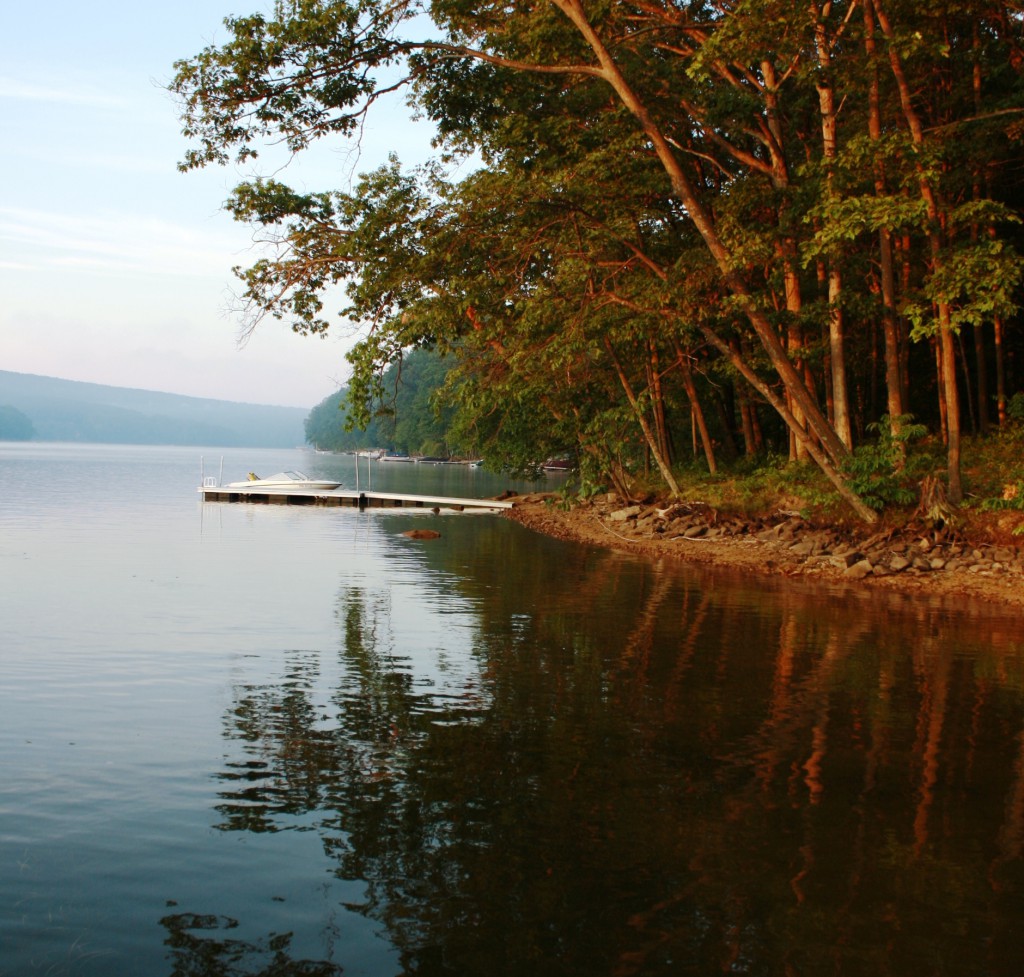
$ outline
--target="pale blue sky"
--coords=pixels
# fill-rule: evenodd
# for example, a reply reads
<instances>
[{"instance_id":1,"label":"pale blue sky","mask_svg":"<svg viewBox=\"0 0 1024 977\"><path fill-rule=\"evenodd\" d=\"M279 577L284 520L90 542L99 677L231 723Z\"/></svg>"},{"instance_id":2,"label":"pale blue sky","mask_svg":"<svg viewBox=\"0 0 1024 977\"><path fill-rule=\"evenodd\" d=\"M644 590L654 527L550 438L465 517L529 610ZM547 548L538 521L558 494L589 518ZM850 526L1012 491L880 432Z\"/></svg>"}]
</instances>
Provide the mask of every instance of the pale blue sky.
<instances>
[{"instance_id":1,"label":"pale blue sky","mask_svg":"<svg viewBox=\"0 0 1024 977\"><path fill-rule=\"evenodd\" d=\"M174 62L225 36L222 18L270 8L260 0L184 0L155 6L134 0L53 0L44 4L5 4L0 22L5 43L0 76L0 369L224 399L310 407L346 380L344 322L327 341L296 336L283 323L268 321L240 348L241 319L230 311L237 284L229 269L254 260L250 230L233 222L219 207L242 174L228 168L181 175L175 168L185 149L174 102L162 86L170 79ZM376 167L393 148L405 162L421 162L429 152L428 134L398 112L378 116L363 138L358 157L343 143L318 151L317 158L280 176L308 189L346 188L354 174Z\"/></svg>"}]
</instances>

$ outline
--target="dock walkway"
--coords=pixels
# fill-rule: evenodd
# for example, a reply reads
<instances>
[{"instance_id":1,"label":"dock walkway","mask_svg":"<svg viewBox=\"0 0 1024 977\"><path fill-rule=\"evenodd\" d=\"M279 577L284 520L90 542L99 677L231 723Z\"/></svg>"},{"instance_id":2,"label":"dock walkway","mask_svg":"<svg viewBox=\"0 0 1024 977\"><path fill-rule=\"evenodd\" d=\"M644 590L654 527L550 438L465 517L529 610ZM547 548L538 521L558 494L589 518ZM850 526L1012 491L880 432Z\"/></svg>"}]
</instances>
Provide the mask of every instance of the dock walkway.
<instances>
[{"instance_id":1,"label":"dock walkway","mask_svg":"<svg viewBox=\"0 0 1024 977\"><path fill-rule=\"evenodd\" d=\"M216 478L205 478L198 490L202 496L203 501L332 506L363 508L434 508L461 511L468 509L502 510L511 508L513 503L507 500L463 498L440 496L426 496L365 490L355 491L341 487L331 490L301 488L297 489L274 487L231 487L216 484Z\"/></svg>"}]
</instances>

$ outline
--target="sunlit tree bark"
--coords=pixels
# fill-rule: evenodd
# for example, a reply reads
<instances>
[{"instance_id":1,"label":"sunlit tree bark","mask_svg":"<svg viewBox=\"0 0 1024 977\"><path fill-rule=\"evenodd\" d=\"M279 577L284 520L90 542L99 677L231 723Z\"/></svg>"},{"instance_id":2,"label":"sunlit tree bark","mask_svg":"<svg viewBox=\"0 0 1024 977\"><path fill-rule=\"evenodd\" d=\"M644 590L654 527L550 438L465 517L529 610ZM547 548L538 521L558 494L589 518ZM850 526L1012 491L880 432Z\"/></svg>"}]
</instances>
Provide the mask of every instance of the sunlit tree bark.
<instances>
[{"instance_id":1,"label":"sunlit tree bark","mask_svg":"<svg viewBox=\"0 0 1024 977\"><path fill-rule=\"evenodd\" d=\"M951 311L948 301L940 299L937 303L938 335L940 359L940 378L945 402L948 492L950 503L958 504L962 501L960 404L956 376L956 362ZM878 23L889 44L889 60L899 93L902 111L914 145L920 149L924 147L925 137L920 117L914 106L913 98L898 51L894 30L885 10L879 0L873 0ZM944 263L941 231L944 221L940 206L938 193L923 168L919 167L918 189L926 207L929 224L928 238L933 276L940 273Z\"/></svg>"},{"instance_id":2,"label":"sunlit tree bark","mask_svg":"<svg viewBox=\"0 0 1024 977\"><path fill-rule=\"evenodd\" d=\"M878 231L879 282L881 295L887 413L892 437L902 458L905 449L899 434L900 419L906 412L903 390L905 385L901 365L901 344L891 230L882 225ZM868 133L873 144L880 145L882 132L878 70L876 62L876 48L873 0L862 0L865 48L868 77ZM876 152L874 167L874 188L877 196L883 199L887 192L885 166L881 152Z\"/></svg>"},{"instance_id":3,"label":"sunlit tree bark","mask_svg":"<svg viewBox=\"0 0 1024 977\"><path fill-rule=\"evenodd\" d=\"M814 39L818 68L816 85L819 99L823 161L826 169L826 198L832 200L836 195L833 170L838 151L837 116L835 91L832 79L832 46L836 38L828 33L828 21L832 8L831 0L822 4L812 3L811 12L814 22ZM829 358L833 412L833 423L838 436L848 448L852 446L852 432L850 423L845 350L845 321L842 306L842 275L839 255L830 255L828 259L828 318Z\"/></svg>"}]
</instances>

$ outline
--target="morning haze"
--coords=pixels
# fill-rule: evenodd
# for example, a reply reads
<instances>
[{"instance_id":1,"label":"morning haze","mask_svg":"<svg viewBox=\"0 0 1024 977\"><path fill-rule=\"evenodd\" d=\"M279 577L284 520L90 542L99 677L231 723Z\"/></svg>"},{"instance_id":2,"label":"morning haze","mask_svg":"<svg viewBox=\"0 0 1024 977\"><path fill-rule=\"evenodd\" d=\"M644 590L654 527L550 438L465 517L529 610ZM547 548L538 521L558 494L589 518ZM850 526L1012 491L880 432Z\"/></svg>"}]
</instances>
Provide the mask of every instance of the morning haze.
<instances>
[{"instance_id":1,"label":"morning haze","mask_svg":"<svg viewBox=\"0 0 1024 977\"><path fill-rule=\"evenodd\" d=\"M308 412L305 408L222 401L139 389L131 389L0 370L0 407L10 407L31 421L31 437L36 440L136 444L199 445L270 447L293 447L304 442L303 422Z\"/></svg>"}]
</instances>

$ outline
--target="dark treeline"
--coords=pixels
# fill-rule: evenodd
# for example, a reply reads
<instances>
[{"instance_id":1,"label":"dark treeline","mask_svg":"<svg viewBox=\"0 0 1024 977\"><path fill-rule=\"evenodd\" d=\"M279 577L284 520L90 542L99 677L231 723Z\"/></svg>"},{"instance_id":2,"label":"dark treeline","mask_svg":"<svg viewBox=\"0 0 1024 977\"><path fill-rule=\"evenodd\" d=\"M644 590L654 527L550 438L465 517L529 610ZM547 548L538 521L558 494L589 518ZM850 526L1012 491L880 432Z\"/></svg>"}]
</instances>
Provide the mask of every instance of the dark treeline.
<instances>
[{"instance_id":1,"label":"dark treeline","mask_svg":"<svg viewBox=\"0 0 1024 977\"><path fill-rule=\"evenodd\" d=\"M382 391L390 391L390 395L382 398L368 422L358 427L350 419L348 389L344 388L324 399L310 412L305 422L306 441L320 449L332 451L349 451L373 448L383 448L396 453L449 457L459 451L459 445L452 441L449 426L452 412L438 406L435 396L445 382L448 367L441 358L425 350L416 350L386 370L382 379Z\"/></svg>"},{"instance_id":2,"label":"dark treeline","mask_svg":"<svg viewBox=\"0 0 1024 977\"><path fill-rule=\"evenodd\" d=\"M252 158L266 139L282 139L297 153L321 137L353 136L383 90L399 86L439 130L437 164L409 173L394 159L348 192L297 192L272 178L238 186L227 205L235 217L272 231L278 248L241 273L252 316L289 317L299 333L327 330L322 297L330 285L347 285L346 316L368 327L352 354L351 411L364 424L384 391L382 373L411 348L436 349L452 365L442 394L460 436L502 465L572 449L590 470L628 495L637 457L646 456L674 495L680 465L697 454L709 472L732 459L768 454L815 463L863 520L876 518L850 476L852 452L879 436L889 445L884 464L900 469L911 435L928 432L944 444L947 497L961 501L961 436L1002 425L1023 382L1019 325L1022 97L1024 18L1020 4L977 0L801 0L493 3L338 3L304 0L227 22L231 40L178 64L174 84L191 144L183 168Z\"/></svg>"}]
</instances>

